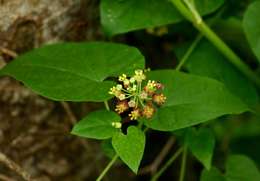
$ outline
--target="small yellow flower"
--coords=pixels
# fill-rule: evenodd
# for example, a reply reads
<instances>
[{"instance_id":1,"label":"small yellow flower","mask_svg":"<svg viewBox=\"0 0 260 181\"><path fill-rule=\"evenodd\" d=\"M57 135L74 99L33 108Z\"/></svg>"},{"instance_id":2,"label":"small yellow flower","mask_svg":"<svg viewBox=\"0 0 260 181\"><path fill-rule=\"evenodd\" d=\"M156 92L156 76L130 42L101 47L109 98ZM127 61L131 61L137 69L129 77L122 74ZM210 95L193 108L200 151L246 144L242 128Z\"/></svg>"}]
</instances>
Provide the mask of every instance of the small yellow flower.
<instances>
[{"instance_id":1,"label":"small yellow flower","mask_svg":"<svg viewBox=\"0 0 260 181\"><path fill-rule=\"evenodd\" d=\"M140 116L140 110L138 109L133 109L135 110L131 111L130 115L129 113L130 120L137 120Z\"/></svg>"},{"instance_id":2,"label":"small yellow flower","mask_svg":"<svg viewBox=\"0 0 260 181\"><path fill-rule=\"evenodd\" d=\"M137 82L141 82L146 79L146 77L143 72L143 70L136 70L135 73L134 78Z\"/></svg>"},{"instance_id":3,"label":"small yellow flower","mask_svg":"<svg viewBox=\"0 0 260 181\"><path fill-rule=\"evenodd\" d=\"M120 101L121 99L121 101L124 100L126 98L125 94L121 93L118 97Z\"/></svg>"},{"instance_id":4,"label":"small yellow flower","mask_svg":"<svg viewBox=\"0 0 260 181\"><path fill-rule=\"evenodd\" d=\"M143 116L148 119L152 118L153 114L154 116L155 110L155 108L151 105L153 104L149 104L145 106L142 113Z\"/></svg>"},{"instance_id":5,"label":"small yellow flower","mask_svg":"<svg viewBox=\"0 0 260 181\"><path fill-rule=\"evenodd\" d=\"M113 95L117 97L120 96L121 92L121 91L116 88L118 87L112 86L114 87L110 88L109 94Z\"/></svg>"},{"instance_id":6,"label":"small yellow flower","mask_svg":"<svg viewBox=\"0 0 260 181\"><path fill-rule=\"evenodd\" d=\"M126 109L127 111L129 107L127 101L122 101L118 102L116 106L115 111L120 114L126 111Z\"/></svg>"},{"instance_id":7,"label":"small yellow flower","mask_svg":"<svg viewBox=\"0 0 260 181\"><path fill-rule=\"evenodd\" d=\"M127 90L131 92L135 92L137 89L137 85L133 85L132 87L128 87Z\"/></svg>"},{"instance_id":8,"label":"small yellow flower","mask_svg":"<svg viewBox=\"0 0 260 181\"><path fill-rule=\"evenodd\" d=\"M157 94L153 95L153 100L156 104L160 105L164 104L166 100L166 96L165 96L161 93L159 94Z\"/></svg>"},{"instance_id":9,"label":"small yellow flower","mask_svg":"<svg viewBox=\"0 0 260 181\"><path fill-rule=\"evenodd\" d=\"M134 83L136 81L134 77L131 77L130 80L131 83Z\"/></svg>"},{"instance_id":10,"label":"small yellow flower","mask_svg":"<svg viewBox=\"0 0 260 181\"><path fill-rule=\"evenodd\" d=\"M130 83L131 82L127 79L126 79L123 81L124 87L128 87Z\"/></svg>"},{"instance_id":11,"label":"small yellow flower","mask_svg":"<svg viewBox=\"0 0 260 181\"><path fill-rule=\"evenodd\" d=\"M156 87L157 83L154 81L149 80L147 83L147 84L144 88L144 89L148 94L152 94L156 91Z\"/></svg>"},{"instance_id":12,"label":"small yellow flower","mask_svg":"<svg viewBox=\"0 0 260 181\"><path fill-rule=\"evenodd\" d=\"M120 75L118 80L122 82L126 80L127 78L126 74L122 74L121 77Z\"/></svg>"},{"instance_id":13,"label":"small yellow flower","mask_svg":"<svg viewBox=\"0 0 260 181\"><path fill-rule=\"evenodd\" d=\"M135 70L135 75L143 75L143 70L139 69L137 70Z\"/></svg>"},{"instance_id":14,"label":"small yellow flower","mask_svg":"<svg viewBox=\"0 0 260 181\"><path fill-rule=\"evenodd\" d=\"M117 90L115 86L111 87L113 88L110 88L109 94L114 95L116 91Z\"/></svg>"},{"instance_id":15,"label":"small yellow flower","mask_svg":"<svg viewBox=\"0 0 260 181\"><path fill-rule=\"evenodd\" d=\"M147 88L150 89L154 89L156 86L156 82L154 81L149 80L147 84Z\"/></svg>"},{"instance_id":16,"label":"small yellow flower","mask_svg":"<svg viewBox=\"0 0 260 181\"><path fill-rule=\"evenodd\" d=\"M119 91L123 89L121 88L123 88L121 84L117 84L116 89Z\"/></svg>"}]
</instances>

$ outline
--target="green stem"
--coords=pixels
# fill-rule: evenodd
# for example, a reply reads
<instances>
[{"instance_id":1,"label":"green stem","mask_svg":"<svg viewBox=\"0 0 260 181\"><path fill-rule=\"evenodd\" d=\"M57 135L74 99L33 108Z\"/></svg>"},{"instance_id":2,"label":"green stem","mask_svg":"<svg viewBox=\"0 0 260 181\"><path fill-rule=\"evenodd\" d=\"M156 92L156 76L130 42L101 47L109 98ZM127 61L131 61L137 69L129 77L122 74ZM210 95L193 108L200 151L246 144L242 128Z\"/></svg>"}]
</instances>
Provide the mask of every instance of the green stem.
<instances>
[{"instance_id":1,"label":"green stem","mask_svg":"<svg viewBox=\"0 0 260 181\"><path fill-rule=\"evenodd\" d=\"M113 158L102 172L96 180L97 181L101 181L102 179L112 166L114 164L118 157L118 155L115 155Z\"/></svg>"},{"instance_id":2,"label":"green stem","mask_svg":"<svg viewBox=\"0 0 260 181\"><path fill-rule=\"evenodd\" d=\"M148 127L144 127L146 128L142 131L145 133L150 129Z\"/></svg>"},{"instance_id":3,"label":"green stem","mask_svg":"<svg viewBox=\"0 0 260 181\"><path fill-rule=\"evenodd\" d=\"M183 66L190 56L196 47L203 37L201 33L198 34L200 35L197 35L195 39L192 43L191 45L186 52L179 63L176 67L176 70L179 71L180 71L181 67ZM217 13L216 16L209 21L209 25L212 25L220 16L223 12L223 9Z\"/></svg>"},{"instance_id":4,"label":"green stem","mask_svg":"<svg viewBox=\"0 0 260 181\"><path fill-rule=\"evenodd\" d=\"M229 61L246 76L252 81L255 83L258 88L260 88L260 80L258 76L244 63L242 59L233 52L233 50L228 47L225 42L217 36L215 32L206 24L202 21L197 21L196 15L189 10L181 1L182 0L171 0L171 1L183 16L194 24L195 27L199 30L201 34L205 36Z\"/></svg>"},{"instance_id":5,"label":"green stem","mask_svg":"<svg viewBox=\"0 0 260 181\"><path fill-rule=\"evenodd\" d=\"M197 36L189 48L186 52L185 54L177 66L176 69L178 71L180 70L182 66L183 66L190 56L192 52L193 52L197 45L199 43L203 36L201 34Z\"/></svg>"},{"instance_id":6,"label":"green stem","mask_svg":"<svg viewBox=\"0 0 260 181\"><path fill-rule=\"evenodd\" d=\"M210 41L214 44L217 49L234 65L251 80L260 88L260 80L258 76L244 63L242 59L235 54L216 34L203 22L202 23L197 25L197 29Z\"/></svg>"},{"instance_id":7,"label":"green stem","mask_svg":"<svg viewBox=\"0 0 260 181\"><path fill-rule=\"evenodd\" d=\"M151 181L156 181L165 171L176 159L181 153L183 151L183 147L179 148L176 152L165 164L152 178Z\"/></svg>"},{"instance_id":8,"label":"green stem","mask_svg":"<svg viewBox=\"0 0 260 181\"><path fill-rule=\"evenodd\" d=\"M183 151L182 160L181 165L181 169L180 174L179 181L183 181L185 176L186 165L187 153L187 148L185 147Z\"/></svg>"},{"instance_id":9,"label":"green stem","mask_svg":"<svg viewBox=\"0 0 260 181\"><path fill-rule=\"evenodd\" d=\"M199 24L202 20L202 19L200 15L197 11L195 5L195 3L194 2L190 2L190 0L183 0L184 2L187 6L193 16L193 17Z\"/></svg>"},{"instance_id":10,"label":"green stem","mask_svg":"<svg viewBox=\"0 0 260 181\"><path fill-rule=\"evenodd\" d=\"M171 0L171 1L176 7L185 18L190 21L193 21L193 16L190 12L182 2L182 0Z\"/></svg>"},{"instance_id":11,"label":"green stem","mask_svg":"<svg viewBox=\"0 0 260 181\"><path fill-rule=\"evenodd\" d=\"M110 111L110 109L107 101L104 101L105 108L109 111Z\"/></svg>"}]
</instances>

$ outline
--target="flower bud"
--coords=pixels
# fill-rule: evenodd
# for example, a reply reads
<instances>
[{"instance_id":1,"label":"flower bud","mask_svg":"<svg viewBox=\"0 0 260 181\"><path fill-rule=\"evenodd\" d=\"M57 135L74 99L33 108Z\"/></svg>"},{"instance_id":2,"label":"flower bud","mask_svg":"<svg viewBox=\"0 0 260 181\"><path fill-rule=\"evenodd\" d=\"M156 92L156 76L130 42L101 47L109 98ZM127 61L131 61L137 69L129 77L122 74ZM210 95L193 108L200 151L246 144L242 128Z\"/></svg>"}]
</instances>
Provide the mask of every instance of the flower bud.
<instances>
[{"instance_id":1,"label":"flower bud","mask_svg":"<svg viewBox=\"0 0 260 181\"><path fill-rule=\"evenodd\" d=\"M121 101L125 99L125 94L121 93L118 97L120 101L121 99Z\"/></svg>"},{"instance_id":2,"label":"flower bud","mask_svg":"<svg viewBox=\"0 0 260 181\"><path fill-rule=\"evenodd\" d=\"M128 103L128 106L133 108L134 107L136 106L136 102L134 100L130 100Z\"/></svg>"},{"instance_id":3,"label":"flower bud","mask_svg":"<svg viewBox=\"0 0 260 181\"><path fill-rule=\"evenodd\" d=\"M160 83L156 83L156 88L159 90L164 89L164 85Z\"/></svg>"},{"instance_id":4,"label":"flower bud","mask_svg":"<svg viewBox=\"0 0 260 181\"><path fill-rule=\"evenodd\" d=\"M142 99L147 99L148 98L148 94L144 91L141 92L139 97Z\"/></svg>"},{"instance_id":5,"label":"flower bud","mask_svg":"<svg viewBox=\"0 0 260 181\"><path fill-rule=\"evenodd\" d=\"M122 127L122 123L120 122L112 122L112 126L118 129L120 129Z\"/></svg>"}]
</instances>

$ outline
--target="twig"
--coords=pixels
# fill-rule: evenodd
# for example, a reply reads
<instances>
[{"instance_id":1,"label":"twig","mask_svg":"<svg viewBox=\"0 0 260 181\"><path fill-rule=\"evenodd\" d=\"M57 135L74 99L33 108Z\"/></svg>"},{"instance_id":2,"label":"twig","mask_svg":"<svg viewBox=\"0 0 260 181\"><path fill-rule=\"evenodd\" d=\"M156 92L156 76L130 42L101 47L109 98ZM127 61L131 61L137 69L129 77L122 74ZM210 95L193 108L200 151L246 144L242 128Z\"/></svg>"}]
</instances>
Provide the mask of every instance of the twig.
<instances>
[{"instance_id":1,"label":"twig","mask_svg":"<svg viewBox=\"0 0 260 181\"><path fill-rule=\"evenodd\" d=\"M178 149L175 153L162 167L151 179L151 181L157 181L159 178L171 165L178 157L182 152L183 151L183 147L182 147Z\"/></svg>"},{"instance_id":2,"label":"twig","mask_svg":"<svg viewBox=\"0 0 260 181\"><path fill-rule=\"evenodd\" d=\"M8 55L13 58L16 58L18 55L16 52L11 50L4 47L0 47L0 51L5 54Z\"/></svg>"},{"instance_id":3,"label":"twig","mask_svg":"<svg viewBox=\"0 0 260 181\"><path fill-rule=\"evenodd\" d=\"M72 125L75 125L77 123L77 119L75 115L71 109L68 103L63 101L61 102L60 102L66 113L69 118L70 121ZM79 140L81 144L86 148L84 149L91 150L91 146L89 145L87 141L80 138Z\"/></svg>"},{"instance_id":4,"label":"twig","mask_svg":"<svg viewBox=\"0 0 260 181\"><path fill-rule=\"evenodd\" d=\"M187 153L187 148L186 145L183 151L182 159L181 166L180 174L179 181L183 181L185 176L186 167Z\"/></svg>"},{"instance_id":5,"label":"twig","mask_svg":"<svg viewBox=\"0 0 260 181\"><path fill-rule=\"evenodd\" d=\"M62 100L61 104L64 109L66 113L69 118L70 122L71 120L72 125L76 124L77 120L77 119L75 115L72 111L68 103L63 101Z\"/></svg>"},{"instance_id":6,"label":"twig","mask_svg":"<svg viewBox=\"0 0 260 181\"><path fill-rule=\"evenodd\" d=\"M144 174L151 173L152 175L156 172L163 161L167 155L170 151L176 140L174 137L169 138L168 140L161 151L153 162L149 165L145 167L140 170L139 174Z\"/></svg>"},{"instance_id":7,"label":"twig","mask_svg":"<svg viewBox=\"0 0 260 181\"><path fill-rule=\"evenodd\" d=\"M28 173L16 163L10 159L4 154L0 152L0 162L4 163L8 168L14 171L21 176L24 180L28 181L32 181L31 176L28 174L30 173Z\"/></svg>"},{"instance_id":8,"label":"twig","mask_svg":"<svg viewBox=\"0 0 260 181\"><path fill-rule=\"evenodd\" d=\"M52 137L47 139L46 139L39 143L34 145L35 146L30 147L29 149L24 152L26 153L23 153L23 156L32 155L36 152L37 152L42 149L48 146L49 144L50 146L50 142L55 138Z\"/></svg>"},{"instance_id":9,"label":"twig","mask_svg":"<svg viewBox=\"0 0 260 181\"><path fill-rule=\"evenodd\" d=\"M8 177L8 176L1 174L0 175L0 180L3 181L16 181L14 180L13 179Z\"/></svg>"}]
</instances>

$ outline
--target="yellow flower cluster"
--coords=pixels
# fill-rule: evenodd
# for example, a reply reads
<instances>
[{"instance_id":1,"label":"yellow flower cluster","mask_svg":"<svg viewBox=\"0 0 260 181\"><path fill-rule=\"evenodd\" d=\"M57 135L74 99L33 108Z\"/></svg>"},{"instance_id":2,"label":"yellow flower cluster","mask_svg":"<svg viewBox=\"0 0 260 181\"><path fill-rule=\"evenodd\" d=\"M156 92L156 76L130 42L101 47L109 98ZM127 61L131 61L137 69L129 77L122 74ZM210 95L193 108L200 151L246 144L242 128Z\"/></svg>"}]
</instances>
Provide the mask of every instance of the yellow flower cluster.
<instances>
[{"instance_id":1,"label":"yellow flower cluster","mask_svg":"<svg viewBox=\"0 0 260 181\"><path fill-rule=\"evenodd\" d=\"M127 113L131 121L132 120L137 120L141 117L144 117L148 119L152 117L156 110L156 105L160 106L164 104L167 98L161 92L163 88L163 85L153 80L146 81L145 71L141 70L136 70L133 76L127 76L126 74L122 74L118 79L119 83L115 86L110 89L109 94L114 95L118 101L114 110L119 114Z\"/></svg>"}]
</instances>

